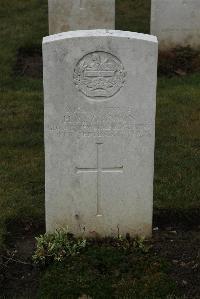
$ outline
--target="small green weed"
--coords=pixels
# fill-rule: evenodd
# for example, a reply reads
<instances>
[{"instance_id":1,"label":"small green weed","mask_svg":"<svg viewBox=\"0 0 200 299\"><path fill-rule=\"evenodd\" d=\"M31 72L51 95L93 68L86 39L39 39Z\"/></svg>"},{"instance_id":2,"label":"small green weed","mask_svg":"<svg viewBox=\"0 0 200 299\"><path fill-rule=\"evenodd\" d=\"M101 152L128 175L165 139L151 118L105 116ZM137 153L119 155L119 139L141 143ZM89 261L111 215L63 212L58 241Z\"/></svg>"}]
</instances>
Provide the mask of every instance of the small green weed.
<instances>
[{"instance_id":1,"label":"small green weed","mask_svg":"<svg viewBox=\"0 0 200 299\"><path fill-rule=\"evenodd\" d=\"M149 241L149 240L142 236L137 236L134 238L130 238L130 236L129 235L125 237L124 237L120 235L116 238L112 239L110 239L110 243L114 245L114 247L119 247L117 248L122 249L125 251L137 251L141 253L148 253L152 246Z\"/></svg>"},{"instance_id":2,"label":"small green weed","mask_svg":"<svg viewBox=\"0 0 200 299\"><path fill-rule=\"evenodd\" d=\"M72 234L69 233L67 229L62 228L56 230L55 233L45 233L44 235L40 235L40 237L36 237L37 245L35 253L33 257L34 262L40 264L45 265L51 263L49 262L58 261L63 261L63 259L69 256L74 256L78 254L79 254L81 249L85 248L86 244L86 240L84 239L75 239Z\"/></svg>"},{"instance_id":3,"label":"small green weed","mask_svg":"<svg viewBox=\"0 0 200 299\"><path fill-rule=\"evenodd\" d=\"M146 253L150 252L149 251L152 247L152 245L149 245L146 238L145 237L141 237L139 236L135 238L134 241L134 247L139 249L142 251L140 252Z\"/></svg>"}]
</instances>

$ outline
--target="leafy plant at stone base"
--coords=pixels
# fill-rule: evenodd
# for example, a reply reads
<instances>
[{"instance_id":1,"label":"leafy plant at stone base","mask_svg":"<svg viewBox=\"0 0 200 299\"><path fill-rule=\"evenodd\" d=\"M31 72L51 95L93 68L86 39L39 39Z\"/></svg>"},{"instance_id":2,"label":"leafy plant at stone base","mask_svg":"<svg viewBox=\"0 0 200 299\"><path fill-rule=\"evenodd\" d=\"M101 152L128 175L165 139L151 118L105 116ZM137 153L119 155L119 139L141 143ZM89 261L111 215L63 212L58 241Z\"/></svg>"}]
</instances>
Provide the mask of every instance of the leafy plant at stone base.
<instances>
[{"instance_id":1,"label":"leafy plant at stone base","mask_svg":"<svg viewBox=\"0 0 200 299\"><path fill-rule=\"evenodd\" d=\"M140 252L146 253L150 252L149 251L152 247L152 245L149 245L146 239L144 238L146 237L141 236L143 237L137 236L134 240L134 246L140 250L142 251Z\"/></svg>"},{"instance_id":2,"label":"leafy plant at stone base","mask_svg":"<svg viewBox=\"0 0 200 299\"><path fill-rule=\"evenodd\" d=\"M47 265L53 262L58 262L63 261L66 257L70 256L74 256L80 253L82 249L86 247L86 239L82 238L75 238L67 229L63 228L59 228L53 233L46 233L36 238L37 243L35 253L33 257L34 262L41 265ZM127 251L134 250L138 251L142 253L148 253L150 248L152 247L144 237L131 238L128 236L125 238L121 236L116 237L118 238L106 238L102 239L98 238L94 239L91 239L87 241L88 246L93 246L94 243L98 242L98 244L102 243L106 243L122 250Z\"/></svg>"},{"instance_id":3,"label":"leafy plant at stone base","mask_svg":"<svg viewBox=\"0 0 200 299\"><path fill-rule=\"evenodd\" d=\"M68 230L63 228L59 228L53 233L46 233L37 237L36 238L37 243L35 253L33 257L34 262L39 264L42 265L46 265L52 262L57 261L63 261L63 259L69 256L74 256L80 253L81 250L86 247L86 240L84 239L78 239L74 238L74 236L68 232Z\"/></svg>"},{"instance_id":4,"label":"leafy plant at stone base","mask_svg":"<svg viewBox=\"0 0 200 299\"><path fill-rule=\"evenodd\" d=\"M107 238L107 242L115 246L125 250L125 251L133 249L142 253L148 253L152 246L150 243L150 240L145 238L144 236L136 236L135 238L131 238L129 234L127 234L126 237L124 237L120 235L118 237L114 238ZM103 239L103 241L104 243L106 239Z\"/></svg>"}]
</instances>

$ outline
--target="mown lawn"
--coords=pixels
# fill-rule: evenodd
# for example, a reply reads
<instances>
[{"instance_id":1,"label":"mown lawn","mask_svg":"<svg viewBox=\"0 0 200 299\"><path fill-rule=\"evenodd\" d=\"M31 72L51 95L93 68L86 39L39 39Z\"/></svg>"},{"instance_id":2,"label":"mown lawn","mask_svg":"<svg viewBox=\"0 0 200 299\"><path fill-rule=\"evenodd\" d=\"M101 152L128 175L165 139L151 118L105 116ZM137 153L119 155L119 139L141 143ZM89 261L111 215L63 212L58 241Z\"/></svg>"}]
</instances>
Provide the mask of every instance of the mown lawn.
<instances>
[{"instance_id":1,"label":"mown lawn","mask_svg":"<svg viewBox=\"0 0 200 299\"><path fill-rule=\"evenodd\" d=\"M47 0L1 0L0 13L1 20L0 25L0 57L1 65L0 88L0 155L1 159L0 178L1 183L0 190L0 247L5 247L8 234L17 226L22 227L37 227L44 223L44 158L43 135L43 105L42 78L37 76L33 78L16 72L16 63L19 53L24 52L31 53L33 48L40 49L42 37L48 34L47 11ZM180 212L183 219L188 217L187 213L200 210L200 120L200 72L183 76L158 77L156 133L155 171L154 196L154 207L157 214L163 210ZM136 31L149 33L150 0L117 0L116 23L117 29ZM53 267L51 275L47 273L43 281L43 289L40 294L46 298L46 281L59 274L61 286L64 279L68 279L69 274L75 277L69 288L76 287L79 283L75 274L76 267L83 267L82 272L85 276L79 278L84 280L83 285L87 284L87 279L91 274L84 268L85 262L80 266L81 261L77 258L72 266L72 271L66 263L68 271L63 274L63 266ZM109 278L109 272L104 276L94 276L94 285L89 286L92 291L103 278L102 289L108 286L108 292L112 292L111 283L106 282ZM100 251L105 249L97 248L92 251L87 252L84 258L86 263L93 263L92 256L97 255L98 264L104 254ZM150 284L148 275L152 275L154 266L144 264L147 277L140 278L138 284L138 293L145 280ZM112 263L118 263L118 259L122 260L127 258L120 256L111 248L107 256L114 256ZM155 270L165 279L166 271L161 269ZM119 277L120 284L123 291L125 275ZM55 289L50 289L53 299L55 294ZM105 268L107 261L103 259L102 263ZM154 298L146 295L141 298ZM127 261L124 262L126 268ZM155 295L153 290L151 294Z\"/></svg>"},{"instance_id":2,"label":"mown lawn","mask_svg":"<svg viewBox=\"0 0 200 299\"><path fill-rule=\"evenodd\" d=\"M13 1L2 0L0 10L1 21L0 24L0 38L1 42L0 51L1 70L0 83L0 152L1 158L0 179L1 183L0 190L0 244L3 245L6 234L6 227L9 223L11 226L16 222L28 223L26 222L40 223L44 221L44 165L43 142L43 109L42 80L37 78L33 79L25 76L16 76L14 71L19 49L24 48L41 47L42 36L46 35L48 31L47 16L47 1L31 0L30 1L20 0Z\"/></svg>"}]
</instances>

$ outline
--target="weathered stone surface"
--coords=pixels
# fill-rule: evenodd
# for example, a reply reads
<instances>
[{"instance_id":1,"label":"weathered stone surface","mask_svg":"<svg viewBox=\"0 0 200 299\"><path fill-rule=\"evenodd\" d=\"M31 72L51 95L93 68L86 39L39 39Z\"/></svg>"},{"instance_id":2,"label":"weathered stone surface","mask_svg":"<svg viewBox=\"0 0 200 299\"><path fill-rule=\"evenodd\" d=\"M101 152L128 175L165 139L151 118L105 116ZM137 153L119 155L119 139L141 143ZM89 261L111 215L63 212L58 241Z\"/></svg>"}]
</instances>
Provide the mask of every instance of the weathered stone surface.
<instances>
[{"instance_id":1,"label":"weathered stone surface","mask_svg":"<svg viewBox=\"0 0 200 299\"><path fill-rule=\"evenodd\" d=\"M200 48L200 0L152 0L151 15L151 34L158 36L159 45L160 49L169 49L175 47L181 46L183 47L190 46L193 48Z\"/></svg>"},{"instance_id":2,"label":"weathered stone surface","mask_svg":"<svg viewBox=\"0 0 200 299\"><path fill-rule=\"evenodd\" d=\"M43 40L45 125L46 211L46 220L47 230L51 231L60 226L69 226L70 231L78 235L84 233L88 236L97 235L103 236L107 235L130 234L150 235L152 224L152 210L153 188L155 112L156 102L157 54L157 39L152 36L128 32L100 30L69 32L47 37Z\"/></svg>"},{"instance_id":3,"label":"weathered stone surface","mask_svg":"<svg viewBox=\"0 0 200 299\"><path fill-rule=\"evenodd\" d=\"M74 30L91 29L115 29L115 0L48 0L49 14L49 33L52 34L68 31Z\"/></svg>"}]
</instances>

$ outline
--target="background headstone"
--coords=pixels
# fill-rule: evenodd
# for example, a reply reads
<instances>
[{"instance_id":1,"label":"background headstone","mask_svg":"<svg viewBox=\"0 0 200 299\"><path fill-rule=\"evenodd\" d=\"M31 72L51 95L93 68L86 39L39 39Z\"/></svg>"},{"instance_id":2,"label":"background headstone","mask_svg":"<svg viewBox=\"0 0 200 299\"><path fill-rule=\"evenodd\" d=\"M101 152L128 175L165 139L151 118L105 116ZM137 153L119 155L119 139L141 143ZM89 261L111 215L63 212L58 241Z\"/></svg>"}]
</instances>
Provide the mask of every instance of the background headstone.
<instances>
[{"instance_id":1,"label":"background headstone","mask_svg":"<svg viewBox=\"0 0 200 299\"><path fill-rule=\"evenodd\" d=\"M52 34L68 31L74 30L95 29L115 29L115 0L48 0L49 14L49 33Z\"/></svg>"},{"instance_id":2,"label":"background headstone","mask_svg":"<svg viewBox=\"0 0 200 299\"><path fill-rule=\"evenodd\" d=\"M152 226L153 181L154 159L154 142L157 74L157 39L153 36L129 32L106 30L93 30L89 31L76 31L45 37L43 42L45 114L45 151L46 185L45 195L46 199L46 219L47 231L53 231L57 227L69 226L70 231L78 235L84 233L88 236L95 234L102 236L108 235L129 234L150 235Z\"/></svg>"},{"instance_id":3,"label":"background headstone","mask_svg":"<svg viewBox=\"0 0 200 299\"><path fill-rule=\"evenodd\" d=\"M182 47L191 46L192 48L196 48L200 47L200 0L152 0L151 15L151 34L158 36L159 46L160 49L167 49L181 46Z\"/></svg>"}]
</instances>

